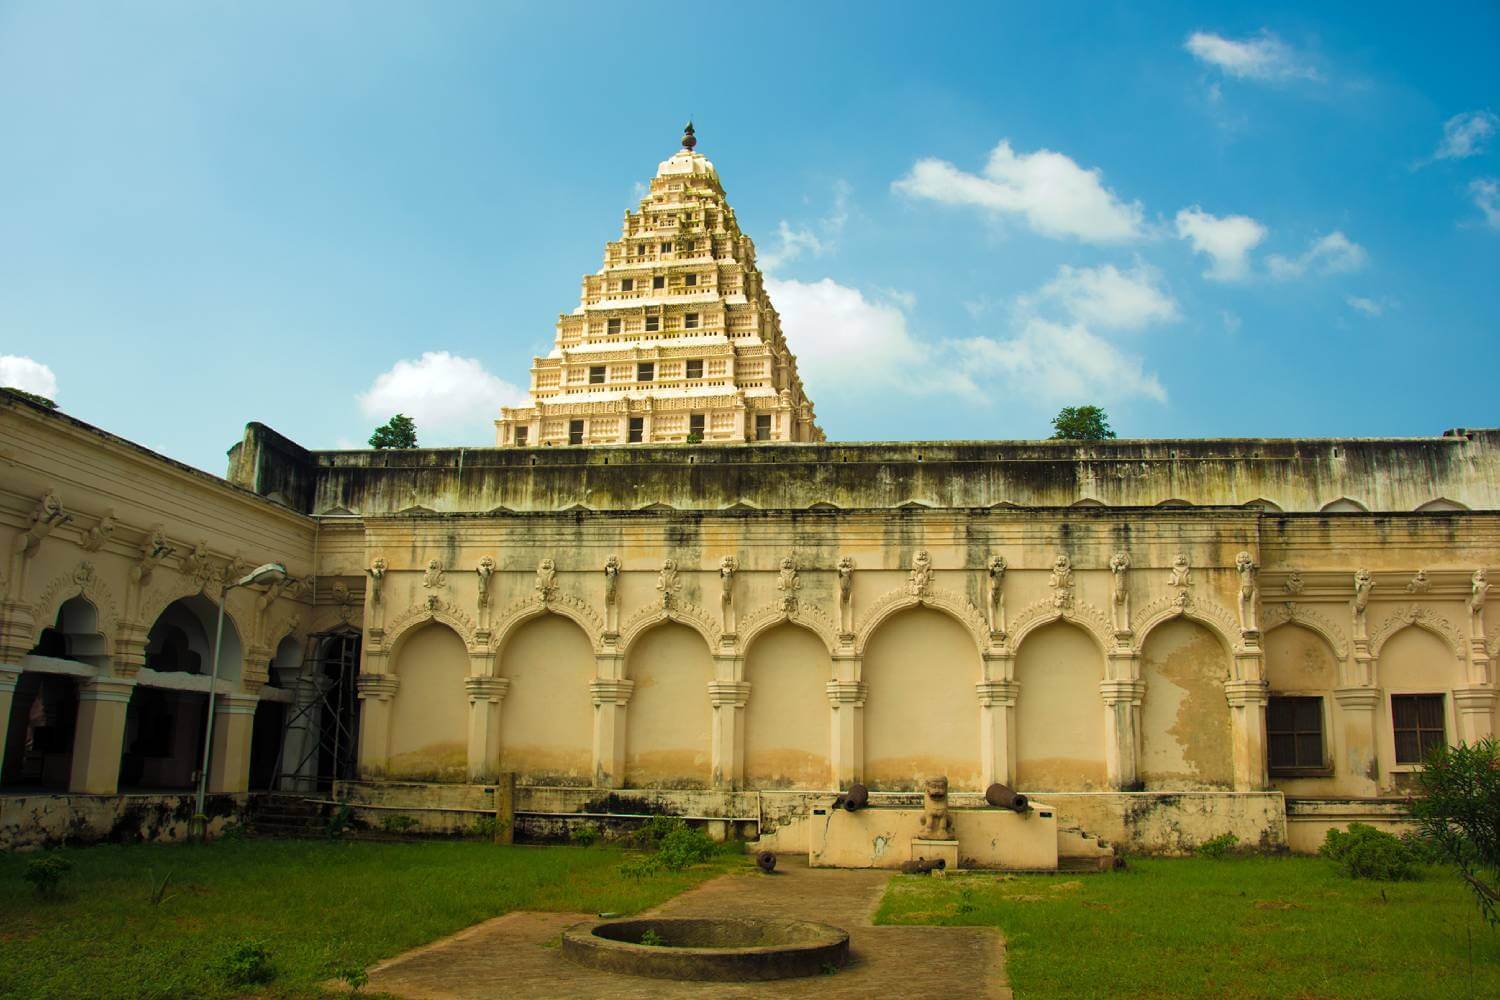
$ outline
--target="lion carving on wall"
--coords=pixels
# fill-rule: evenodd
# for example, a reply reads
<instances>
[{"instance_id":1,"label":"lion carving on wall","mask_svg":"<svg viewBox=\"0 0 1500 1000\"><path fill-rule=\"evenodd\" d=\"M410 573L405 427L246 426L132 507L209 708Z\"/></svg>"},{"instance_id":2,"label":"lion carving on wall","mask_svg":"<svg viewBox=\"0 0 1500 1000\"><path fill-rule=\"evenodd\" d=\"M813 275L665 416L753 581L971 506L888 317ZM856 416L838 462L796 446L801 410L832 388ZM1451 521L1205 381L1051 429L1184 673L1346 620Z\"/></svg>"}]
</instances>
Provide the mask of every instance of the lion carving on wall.
<instances>
[{"instance_id":1,"label":"lion carving on wall","mask_svg":"<svg viewBox=\"0 0 1500 1000\"><path fill-rule=\"evenodd\" d=\"M948 811L948 781L946 776L928 778L925 783L924 792L923 812L918 835L920 839L939 840L955 840L953 821Z\"/></svg>"}]
</instances>

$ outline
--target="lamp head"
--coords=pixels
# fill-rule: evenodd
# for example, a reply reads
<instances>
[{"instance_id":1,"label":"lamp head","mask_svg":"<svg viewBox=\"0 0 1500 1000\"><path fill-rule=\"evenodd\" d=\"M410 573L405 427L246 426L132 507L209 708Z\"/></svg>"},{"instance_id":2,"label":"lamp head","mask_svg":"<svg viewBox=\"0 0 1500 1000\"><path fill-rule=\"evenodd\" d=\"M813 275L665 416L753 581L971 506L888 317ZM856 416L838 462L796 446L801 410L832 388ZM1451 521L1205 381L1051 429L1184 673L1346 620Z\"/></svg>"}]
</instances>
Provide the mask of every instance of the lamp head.
<instances>
[{"instance_id":1,"label":"lamp head","mask_svg":"<svg viewBox=\"0 0 1500 1000\"><path fill-rule=\"evenodd\" d=\"M284 565L277 563L267 563L256 568L231 585L236 587L259 583L270 583L279 582L287 577L287 572Z\"/></svg>"}]
</instances>

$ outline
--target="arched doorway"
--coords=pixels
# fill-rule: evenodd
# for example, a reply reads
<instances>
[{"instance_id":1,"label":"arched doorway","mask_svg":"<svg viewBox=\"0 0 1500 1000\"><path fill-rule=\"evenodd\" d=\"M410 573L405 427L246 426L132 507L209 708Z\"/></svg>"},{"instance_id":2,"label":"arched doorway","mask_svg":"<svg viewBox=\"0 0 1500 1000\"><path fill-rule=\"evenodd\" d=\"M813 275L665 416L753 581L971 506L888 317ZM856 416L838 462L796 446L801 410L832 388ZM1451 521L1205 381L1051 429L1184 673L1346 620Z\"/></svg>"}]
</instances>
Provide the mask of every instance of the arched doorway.
<instances>
[{"instance_id":1,"label":"arched doorway","mask_svg":"<svg viewBox=\"0 0 1500 1000\"><path fill-rule=\"evenodd\" d=\"M5 745L0 748L0 787L11 789L65 790L69 787L78 712L78 681L108 666L107 641L98 631L96 608L85 598L77 595L62 604L53 623L42 630L37 643L24 659L11 704L11 715Z\"/></svg>"}]
</instances>

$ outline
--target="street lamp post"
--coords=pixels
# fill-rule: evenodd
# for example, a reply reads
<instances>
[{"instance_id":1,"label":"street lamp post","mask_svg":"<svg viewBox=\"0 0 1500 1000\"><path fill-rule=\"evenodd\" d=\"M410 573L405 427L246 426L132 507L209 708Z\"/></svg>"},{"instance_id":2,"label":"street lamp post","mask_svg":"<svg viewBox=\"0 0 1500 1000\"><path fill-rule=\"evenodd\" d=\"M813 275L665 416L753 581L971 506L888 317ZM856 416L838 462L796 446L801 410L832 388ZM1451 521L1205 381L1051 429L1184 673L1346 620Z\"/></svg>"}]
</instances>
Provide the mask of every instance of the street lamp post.
<instances>
[{"instance_id":1,"label":"street lamp post","mask_svg":"<svg viewBox=\"0 0 1500 1000\"><path fill-rule=\"evenodd\" d=\"M208 698L206 727L202 762L197 787L194 823L199 826L197 833L200 838L206 837L205 800L214 726L216 689L219 671L225 605L228 593L232 588L282 579L288 575L283 564L267 563L256 568L237 581L225 583L220 595Z\"/></svg>"}]
</instances>

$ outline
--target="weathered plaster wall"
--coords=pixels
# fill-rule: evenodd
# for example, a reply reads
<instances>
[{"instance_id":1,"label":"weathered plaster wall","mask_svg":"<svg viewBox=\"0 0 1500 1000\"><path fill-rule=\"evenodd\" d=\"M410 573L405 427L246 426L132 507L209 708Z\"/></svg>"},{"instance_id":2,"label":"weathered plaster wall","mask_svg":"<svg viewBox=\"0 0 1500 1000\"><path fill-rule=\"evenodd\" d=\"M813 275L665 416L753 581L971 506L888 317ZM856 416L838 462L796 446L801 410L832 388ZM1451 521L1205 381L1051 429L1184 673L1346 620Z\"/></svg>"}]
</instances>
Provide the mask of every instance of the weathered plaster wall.
<instances>
[{"instance_id":1,"label":"weathered plaster wall","mask_svg":"<svg viewBox=\"0 0 1500 1000\"><path fill-rule=\"evenodd\" d=\"M799 626L784 623L761 635L749 649L744 673L751 686L746 712L745 758L745 787L755 789L797 788L824 789L835 783L830 764L829 712L825 688L832 675L829 654L816 634Z\"/></svg>"},{"instance_id":2,"label":"weathered plaster wall","mask_svg":"<svg viewBox=\"0 0 1500 1000\"><path fill-rule=\"evenodd\" d=\"M1104 703L1096 693L1105 673L1103 652L1092 637L1076 626L1060 623L1047 626L1028 636L1017 659L1016 678L1024 695L1017 701L1017 782L1021 787L1062 790L1099 790L1107 788L1106 769Z\"/></svg>"},{"instance_id":3,"label":"weathered plaster wall","mask_svg":"<svg viewBox=\"0 0 1500 1000\"><path fill-rule=\"evenodd\" d=\"M96 796L59 794L39 795L0 795L0 850L45 848L96 843L177 842L186 840L196 801L193 795L150 794ZM244 795L214 795L205 801L209 837L220 836L226 829L244 823L247 799Z\"/></svg>"},{"instance_id":4,"label":"weathered plaster wall","mask_svg":"<svg viewBox=\"0 0 1500 1000\"><path fill-rule=\"evenodd\" d=\"M591 758L593 709L588 686L597 671L588 637L572 622L556 614L545 614L522 624L502 649L497 673L510 681L502 706L501 737L501 769L518 773L519 780L528 784L588 784L591 777Z\"/></svg>"},{"instance_id":5,"label":"weathered plaster wall","mask_svg":"<svg viewBox=\"0 0 1500 1000\"><path fill-rule=\"evenodd\" d=\"M972 637L956 622L940 612L924 608L905 611L881 625L866 648L863 673L870 692L865 708L865 780L874 789L904 789L918 787L927 776L946 775L952 788L973 790L980 787L978 712L974 688L982 673Z\"/></svg>"},{"instance_id":6,"label":"weathered plaster wall","mask_svg":"<svg viewBox=\"0 0 1500 1000\"><path fill-rule=\"evenodd\" d=\"M406 636L393 655L394 673L401 683L393 700L390 727L390 755L386 773L397 778L448 781L462 780L465 776L467 756L466 734L468 713L463 681L469 674L468 655L462 640L449 626L435 623L423 626Z\"/></svg>"},{"instance_id":7,"label":"weathered plaster wall","mask_svg":"<svg viewBox=\"0 0 1500 1000\"><path fill-rule=\"evenodd\" d=\"M707 787L710 782L710 739L711 713L706 686L714 675L710 654L701 636L685 625L663 624L636 639L626 657L626 675L635 685L627 716L625 778L627 786L681 788Z\"/></svg>"},{"instance_id":8,"label":"weathered plaster wall","mask_svg":"<svg viewBox=\"0 0 1500 1000\"><path fill-rule=\"evenodd\" d=\"M1233 786L1233 752L1224 683L1229 677L1229 661L1220 639L1199 623L1179 618L1157 627L1145 640L1141 672L1146 684L1142 713L1141 777L1148 790L1178 790Z\"/></svg>"}]
</instances>

